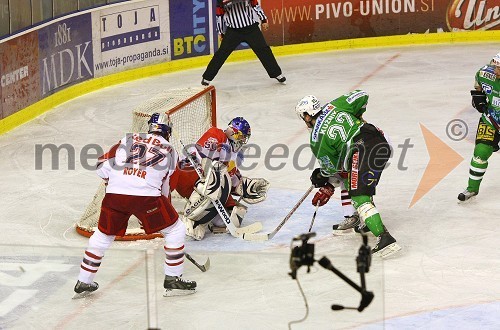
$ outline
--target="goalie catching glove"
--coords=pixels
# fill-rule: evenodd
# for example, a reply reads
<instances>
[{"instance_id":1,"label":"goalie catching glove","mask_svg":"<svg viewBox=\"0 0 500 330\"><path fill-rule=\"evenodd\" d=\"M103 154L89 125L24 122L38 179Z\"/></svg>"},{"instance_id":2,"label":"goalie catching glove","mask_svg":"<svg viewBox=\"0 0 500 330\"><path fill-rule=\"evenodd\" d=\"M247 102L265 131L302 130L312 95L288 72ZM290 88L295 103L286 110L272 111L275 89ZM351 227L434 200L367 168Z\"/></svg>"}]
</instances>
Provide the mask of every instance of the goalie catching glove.
<instances>
[{"instance_id":1,"label":"goalie catching glove","mask_svg":"<svg viewBox=\"0 0 500 330\"><path fill-rule=\"evenodd\" d=\"M235 189L234 193L242 197L243 201L249 204L255 204L264 201L266 198L270 183L266 180L262 178L252 178L242 177L239 184Z\"/></svg>"},{"instance_id":2,"label":"goalie catching glove","mask_svg":"<svg viewBox=\"0 0 500 330\"><path fill-rule=\"evenodd\" d=\"M329 182L325 186L321 187L317 193L315 195L312 200L312 203L315 207L319 202L319 206L322 206L326 204L334 193L335 189Z\"/></svg>"}]
</instances>

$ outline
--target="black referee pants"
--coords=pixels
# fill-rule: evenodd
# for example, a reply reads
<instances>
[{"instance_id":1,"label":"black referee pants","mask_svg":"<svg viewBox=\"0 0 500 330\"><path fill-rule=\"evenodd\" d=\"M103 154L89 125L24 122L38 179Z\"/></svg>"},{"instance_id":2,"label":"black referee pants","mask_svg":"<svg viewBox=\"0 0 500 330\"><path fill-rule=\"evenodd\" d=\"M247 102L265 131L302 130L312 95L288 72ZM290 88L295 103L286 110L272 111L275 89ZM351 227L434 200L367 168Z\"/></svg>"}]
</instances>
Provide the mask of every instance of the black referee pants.
<instances>
[{"instance_id":1,"label":"black referee pants","mask_svg":"<svg viewBox=\"0 0 500 330\"><path fill-rule=\"evenodd\" d=\"M203 78L209 81L213 80L222 66L229 56L241 42L245 42L248 44L259 59L266 70L270 78L275 78L281 74L282 72L270 48L267 44L258 23L240 29L228 28L223 38L219 48L214 55L203 74Z\"/></svg>"}]
</instances>

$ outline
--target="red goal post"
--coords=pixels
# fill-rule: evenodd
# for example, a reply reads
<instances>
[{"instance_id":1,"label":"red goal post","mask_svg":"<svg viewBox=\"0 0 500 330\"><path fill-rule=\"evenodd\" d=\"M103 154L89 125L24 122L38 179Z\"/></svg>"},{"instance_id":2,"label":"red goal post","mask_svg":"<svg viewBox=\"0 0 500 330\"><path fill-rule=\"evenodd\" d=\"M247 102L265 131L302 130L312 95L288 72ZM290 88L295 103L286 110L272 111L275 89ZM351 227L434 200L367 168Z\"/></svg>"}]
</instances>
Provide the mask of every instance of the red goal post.
<instances>
[{"instance_id":1,"label":"red goal post","mask_svg":"<svg viewBox=\"0 0 500 330\"><path fill-rule=\"evenodd\" d=\"M156 112L164 112L168 114L173 124L173 128L184 144L191 144L196 142L206 130L216 125L216 93L214 85L205 87L194 87L168 90L156 95L133 110L132 117L132 126L129 132L139 133L148 131L148 121L151 115ZM105 186L103 181L76 225L76 232L89 238L97 227L102 200L105 194ZM132 216L129 220L127 231L124 236L116 237L116 240L132 240L151 239L162 236L158 233L147 235L141 227L136 217ZM182 210L185 202L181 197L174 193L173 204L179 213ZM184 152L177 138L172 138L171 142L180 156Z\"/></svg>"}]
</instances>

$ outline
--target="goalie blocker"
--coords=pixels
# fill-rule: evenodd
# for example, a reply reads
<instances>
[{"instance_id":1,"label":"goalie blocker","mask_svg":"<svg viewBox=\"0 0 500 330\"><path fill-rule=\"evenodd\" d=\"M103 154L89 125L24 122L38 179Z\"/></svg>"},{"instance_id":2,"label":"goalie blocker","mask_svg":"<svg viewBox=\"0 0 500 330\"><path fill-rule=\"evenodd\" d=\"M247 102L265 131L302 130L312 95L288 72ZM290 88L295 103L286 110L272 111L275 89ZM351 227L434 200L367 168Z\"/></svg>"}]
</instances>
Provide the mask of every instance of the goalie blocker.
<instances>
[{"instance_id":1,"label":"goalie blocker","mask_svg":"<svg viewBox=\"0 0 500 330\"><path fill-rule=\"evenodd\" d=\"M197 174L191 166L180 163L178 185L176 189L180 195L188 199L184 209L184 214L182 220L186 226L186 234L196 240L202 240L210 223L214 227L224 228L225 232L225 225L212 201L219 200L226 210L231 213L230 217L232 222L239 228L248 208L236 201L231 195L231 189L235 195L241 196L244 201L250 204L254 204L265 200L269 186L269 182L264 179L253 179L242 177L238 185L233 190L231 184L231 178L225 165L220 162L205 158L202 162L202 167L207 174L205 179L199 179ZM241 232L256 232L262 228L261 223L257 223L252 226L241 228Z\"/></svg>"}]
</instances>

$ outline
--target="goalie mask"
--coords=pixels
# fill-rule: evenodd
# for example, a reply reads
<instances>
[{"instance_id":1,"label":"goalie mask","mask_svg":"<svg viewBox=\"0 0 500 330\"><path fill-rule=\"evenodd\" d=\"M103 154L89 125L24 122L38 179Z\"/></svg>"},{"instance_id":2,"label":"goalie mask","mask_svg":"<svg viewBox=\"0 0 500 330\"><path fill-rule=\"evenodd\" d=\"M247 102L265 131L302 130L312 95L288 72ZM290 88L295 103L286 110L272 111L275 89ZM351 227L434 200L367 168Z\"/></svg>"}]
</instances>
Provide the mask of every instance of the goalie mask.
<instances>
[{"instance_id":1,"label":"goalie mask","mask_svg":"<svg viewBox=\"0 0 500 330\"><path fill-rule=\"evenodd\" d=\"M169 140L172 130L172 125L170 121L170 119L167 114L161 113L153 113L151 117L148 122L148 133L154 133L158 134L162 136L166 139Z\"/></svg>"},{"instance_id":2,"label":"goalie mask","mask_svg":"<svg viewBox=\"0 0 500 330\"><path fill-rule=\"evenodd\" d=\"M226 129L226 133L228 136L229 141L232 147L235 152L240 150L243 145L247 143L251 135L251 129L249 123L242 117L237 117L232 119L228 125L228 128Z\"/></svg>"}]
</instances>

